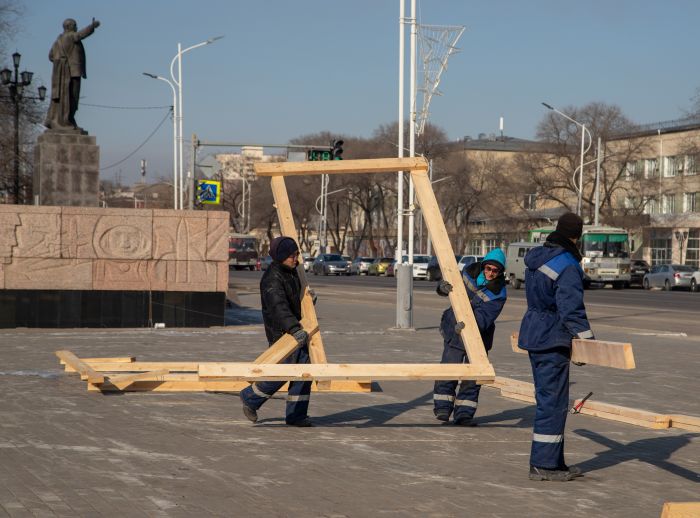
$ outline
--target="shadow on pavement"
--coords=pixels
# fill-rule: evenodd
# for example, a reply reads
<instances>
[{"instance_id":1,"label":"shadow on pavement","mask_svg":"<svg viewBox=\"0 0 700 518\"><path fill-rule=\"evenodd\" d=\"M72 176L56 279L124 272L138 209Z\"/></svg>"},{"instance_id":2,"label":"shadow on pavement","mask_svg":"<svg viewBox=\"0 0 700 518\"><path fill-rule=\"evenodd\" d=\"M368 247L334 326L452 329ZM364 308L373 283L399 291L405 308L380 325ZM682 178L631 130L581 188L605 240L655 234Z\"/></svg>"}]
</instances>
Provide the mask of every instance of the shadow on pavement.
<instances>
[{"instance_id":1,"label":"shadow on pavement","mask_svg":"<svg viewBox=\"0 0 700 518\"><path fill-rule=\"evenodd\" d=\"M225 317L224 326L247 325L262 324L263 322L261 310L238 305L230 301L226 302Z\"/></svg>"},{"instance_id":2,"label":"shadow on pavement","mask_svg":"<svg viewBox=\"0 0 700 518\"><path fill-rule=\"evenodd\" d=\"M635 460L653 465L670 473L696 483L700 483L700 474L674 464L668 460L674 453L690 443L693 438L700 437L700 434L687 433L682 435L649 438L635 441L625 444L615 441L595 432L584 429L576 429L573 433L591 440L607 448L607 450L596 453L595 457L578 465L584 473L604 469L628 461Z\"/></svg>"}]
</instances>

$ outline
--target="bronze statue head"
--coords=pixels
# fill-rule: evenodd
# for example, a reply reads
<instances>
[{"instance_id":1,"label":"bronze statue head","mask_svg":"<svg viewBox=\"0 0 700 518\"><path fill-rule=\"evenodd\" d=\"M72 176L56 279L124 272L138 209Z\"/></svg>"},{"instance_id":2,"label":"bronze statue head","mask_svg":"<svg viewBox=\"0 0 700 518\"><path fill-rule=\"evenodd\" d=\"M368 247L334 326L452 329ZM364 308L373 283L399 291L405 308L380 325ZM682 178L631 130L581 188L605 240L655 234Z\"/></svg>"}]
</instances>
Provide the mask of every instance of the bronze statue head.
<instances>
[{"instance_id":1,"label":"bronze statue head","mask_svg":"<svg viewBox=\"0 0 700 518\"><path fill-rule=\"evenodd\" d=\"M77 31L77 23L74 19L68 18L63 23L63 27L64 31L68 31L73 32Z\"/></svg>"}]
</instances>

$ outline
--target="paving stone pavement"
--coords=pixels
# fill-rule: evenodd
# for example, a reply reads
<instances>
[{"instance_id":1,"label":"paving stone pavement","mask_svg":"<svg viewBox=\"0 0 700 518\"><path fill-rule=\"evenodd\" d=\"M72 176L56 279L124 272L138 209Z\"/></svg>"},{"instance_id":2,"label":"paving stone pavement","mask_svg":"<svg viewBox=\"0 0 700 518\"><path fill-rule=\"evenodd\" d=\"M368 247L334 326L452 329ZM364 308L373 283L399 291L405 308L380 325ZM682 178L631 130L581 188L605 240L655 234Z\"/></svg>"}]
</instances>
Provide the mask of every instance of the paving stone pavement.
<instances>
[{"instance_id":1,"label":"paving stone pavement","mask_svg":"<svg viewBox=\"0 0 700 518\"><path fill-rule=\"evenodd\" d=\"M260 325L191 330L3 330L0 339L0 516L255 516L278 517L455 516L534 517L544 516L659 517L664 501L700 501L700 434L678 430L651 430L581 415L569 417L566 435L567 463L581 466L587 476L566 484L528 481L527 472L534 406L503 398L495 390L483 389L476 429L443 425L432 417L431 382L382 382L381 391L370 394L313 394L310 411L317 426L301 430L284 426L284 395L271 399L260 411L261 420L254 426L243 417L237 395L190 393L131 393L112 395L89 393L76 374L64 374L53 351L69 348L79 356L135 356L140 360L250 360L264 349L264 335ZM390 305L365 308L328 294L318 306L330 361L438 361L441 343L435 327L441 307L427 307L417 312L417 332L388 331L394 310ZM628 401L630 390L640 390L637 399L666 412L681 405L686 413L700 415L699 400L669 402L644 381L653 374L643 368L634 374L597 368L575 372L574 379L584 387L622 384L621 396L608 387L606 402ZM507 336L515 327L515 306L512 320L505 311L492 358L499 374L528 379L527 359L509 352ZM669 383L687 394L697 394L697 340L677 343L693 362L674 362ZM637 361L665 356L642 340ZM254 315L257 297L252 292L240 298Z\"/></svg>"}]
</instances>

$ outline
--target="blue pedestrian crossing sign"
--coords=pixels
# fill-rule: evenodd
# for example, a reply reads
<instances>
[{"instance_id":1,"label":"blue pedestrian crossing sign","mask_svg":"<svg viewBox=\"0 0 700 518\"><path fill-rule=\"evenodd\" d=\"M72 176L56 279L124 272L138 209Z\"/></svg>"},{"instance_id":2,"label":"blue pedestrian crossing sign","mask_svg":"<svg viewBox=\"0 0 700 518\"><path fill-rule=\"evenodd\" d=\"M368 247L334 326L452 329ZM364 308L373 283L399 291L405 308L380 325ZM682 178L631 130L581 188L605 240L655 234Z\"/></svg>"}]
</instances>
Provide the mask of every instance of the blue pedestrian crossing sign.
<instances>
[{"instance_id":1,"label":"blue pedestrian crossing sign","mask_svg":"<svg viewBox=\"0 0 700 518\"><path fill-rule=\"evenodd\" d=\"M221 182L212 180L199 180L197 187L197 196L200 202L204 204L221 204Z\"/></svg>"}]
</instances>

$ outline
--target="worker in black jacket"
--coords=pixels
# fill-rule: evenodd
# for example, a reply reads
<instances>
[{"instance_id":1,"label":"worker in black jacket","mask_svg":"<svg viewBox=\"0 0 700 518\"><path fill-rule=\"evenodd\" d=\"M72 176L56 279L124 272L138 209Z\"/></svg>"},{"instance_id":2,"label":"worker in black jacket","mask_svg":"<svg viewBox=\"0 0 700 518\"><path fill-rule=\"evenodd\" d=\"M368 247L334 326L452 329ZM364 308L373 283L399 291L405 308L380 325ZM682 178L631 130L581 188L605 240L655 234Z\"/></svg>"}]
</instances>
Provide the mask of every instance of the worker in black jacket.
<instances>
[{"instance_id":1,"label":"worker in black jacket","mask_svg":"<svg viewBox=\"0 0 700 518\"><path fill-rule=\"evenodd\" d=\"M301 326L301 300L302 292L301 283L297 272L299 249L293 238L283 236L273 239L270 245L270 255L273 261L261 279L260 286L263 319L267 338L270 346L286 333L293 335L299 346L283 363L309 363L308 334ZM307 414L311 387L311 382L292 381L289 385L286 409L286 424L294 426L313 426ZM257 422L257 410L283 386L285 382L264 381L255 383L240 392L244 415L252 422Z\"/></svg>"}]
</instances>

